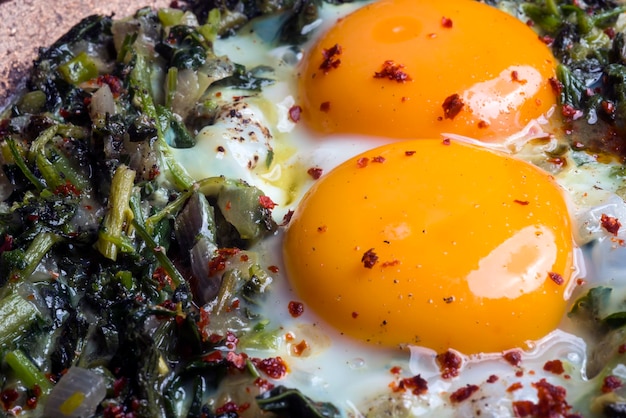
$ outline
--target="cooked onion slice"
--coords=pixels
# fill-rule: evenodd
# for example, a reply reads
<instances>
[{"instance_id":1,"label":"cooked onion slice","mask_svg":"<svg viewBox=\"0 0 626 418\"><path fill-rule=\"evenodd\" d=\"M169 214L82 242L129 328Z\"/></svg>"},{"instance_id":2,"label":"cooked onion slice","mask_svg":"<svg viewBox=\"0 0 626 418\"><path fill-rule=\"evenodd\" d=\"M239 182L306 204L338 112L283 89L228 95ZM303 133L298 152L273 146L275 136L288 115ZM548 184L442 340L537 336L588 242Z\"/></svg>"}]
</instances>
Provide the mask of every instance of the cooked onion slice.
<instances>
[{"instance_id":1,"label":"cooked onion slice","mask_svg":"<svg viewBox=\"0 0 626 418\"><path fill-rule=\"evenodd\" d=\"M79 367L71 367L65 375L60 379L51 392L44 409L44 416L51 417L68 417L75 418L92 416L100 403L104 398L106 394L106 386L104 377L91 370Z\"/></svg>"}]
</instances>

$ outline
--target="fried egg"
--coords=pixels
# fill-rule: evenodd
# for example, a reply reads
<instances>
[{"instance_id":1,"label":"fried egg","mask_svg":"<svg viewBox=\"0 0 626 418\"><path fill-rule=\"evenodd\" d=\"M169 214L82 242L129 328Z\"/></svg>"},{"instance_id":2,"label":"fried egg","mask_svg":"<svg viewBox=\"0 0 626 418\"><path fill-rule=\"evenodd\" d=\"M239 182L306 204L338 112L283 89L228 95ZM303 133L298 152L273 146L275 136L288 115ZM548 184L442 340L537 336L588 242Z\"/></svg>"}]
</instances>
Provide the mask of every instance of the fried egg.
<instances>
[{"instance_id":1,"label":"fried egg","mask_svg":"<svg viewBox=\"0 0 626 418\"><path fill-rule=\"evenodd\" d=\"M516 407L539 403L545 390L565 388L572 403L584 396L586 353L575 324L566 317L575 294L624 273L619 242L626 234L603 229L601 216L626 217L624 201L616 195L620 184L610 173L615 166L580 152L566 151L556 161L544 156L565 142L558 119L553 117L557 95L551 86L557 60L526 24L492 7L472 1L418 2L410 0L384 0L323 7L319 21L307 28L315 35L302 49L272 47L272 21L257 22L240 32L245 35L216 41L216 52L248 67L272 66L275 83L256 96L210 90L213 99L227 103L216 124L200 131L197 148L174 150L178 159L196 180L216 175L239 178L262 189L278 206L273 210L277 222L292 218L276 236L257 244L266 265L276 266L272 291L262 307L262 315L281 336L280 344L260 354L284 358L290 373L279 383L298 388L313 399L336 403L345 416L379 416L401 412L411 416L514 416ZM228 106L235 106L246 122L234 117ZM296 302L301 308L296 316L289 307Z\"/></svg>"}]
</instances>

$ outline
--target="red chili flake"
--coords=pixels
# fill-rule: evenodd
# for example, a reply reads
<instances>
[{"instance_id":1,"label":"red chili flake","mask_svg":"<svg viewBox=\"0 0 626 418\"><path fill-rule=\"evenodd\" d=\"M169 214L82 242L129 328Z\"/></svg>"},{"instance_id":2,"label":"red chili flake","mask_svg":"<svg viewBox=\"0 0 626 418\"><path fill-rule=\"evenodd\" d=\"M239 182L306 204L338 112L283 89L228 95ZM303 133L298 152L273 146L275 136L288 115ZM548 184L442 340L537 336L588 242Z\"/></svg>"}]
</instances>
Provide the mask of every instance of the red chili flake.
<instances>
[{"instance_id":1,"label":"red chili flake","mask_svg":"<svg viewBox=\"0 0 626 418\"><path fill-rule=\"evenodd\" d=\"M203 341L207 340L209 336L208 331L208 327L210 323L210 317L209 312L204 309L200 309L200 318L196 323L196 325L199 331Z\"/></svg>"},{"instance_id":2,"label":"red chili flake","mask_svg":"<svg viewBox=\"0 0 626 418\"><path fill-rule=\"evenodd\" d=\"M278 205L274 202L272 200L269 196L263 195L259 197L259 203L263 208L271 210Z\"/></svg>"},{"instance_id":3,"label":"red chili flake","mask_svg":"<svg viewBox=\"0 0 626 418\"><path fill-rule=\"evenodd\" d=\"M523 386L521 382L515 382L506 389L508 393L509 392L510 393L523 388Z\"/></svg>"},{"instance_id":4,"label":"red chili flake","mask_svg":"<svg viewBox=\"0 0 626 418\"><path fill-rule=\"evenodd\" d=\"M404 391L409 390L415 395L422 395L428 392L428 382L419 375L417 375L409 378L401 379L398 385L398 391Z\"/></svg>"},{"instance_id":5,"label":"red chili flake","mask_svg":"<svg viewBox=\"0 0 626 418\"><path fill-rule=\"evenodd\" d=\"M413 156L416 152L417 151L412 151L413 150L409 151L405 151L405 155L408 156Z\"/></svg>"},{"instance_id":6,"label":"red chili flake","mask_svg":"<svg viewBox=\"0 0 626 418\"><path fill-rule=\"evenodd\" d=\"M451 142L450 138L445 138L442 140L442 144L447 146L451 144Z\"/></svg>"},{"instance_id":7,"label":"red chili flake","mask_svg":"<svg viewBox=\"0 0 626 418\"><path fill-rule=\"evenodd\" d=\"M500 378L496 375L490 375L486 381L488 383L494 383L498 381L499 379Z\"/></svg>"},{"instance_id":8,"label":"red chili flake","mask_svg":"<svg viewBox=\"0 0 626 418\"><path fill-rule=\"evenodd\" d=\"M219 253L208 262L209 271L209 276L212 276L221 271L225 270L228 257L220 253Z\"/></svg>"},{"instance_id":9,"label":"red chili flake","mask_svg":"<svg viewBox=\"0 0 626 418\"><path fill-rule=\"evenodd\" d=\"M547 161L560 167L564 167L567 163L567 160L561 157L550 157L552 158L547 158Z\"/></svg>"},{"instance_id":10,"label":"red chili flake","mask_svg":"<svg viewBox=\"0 0 626 418\"><path fill-rule=\"evenodd\" d=\"M268 270L273 273L275 274L279 272L279 268L277 266L271 265L269 267L268 265Z\"/></svg>"},{"instance_id":11,"label":"red chili flake","mask_svg":"<svg viewBox=\"0 0 626 418\"><path fill-rule=\"evenodd\" d=\"M70 196L70 195L79 196L80 194L80 190L68 180L66 180L66 182L56 187L53 192L57 195Z\"/></svg>"},{"instance_id":12,"label":"red chili flake","mask_svg":"<svg viewBox=\"0 0 626 418\"><path fill-rule=\"evenodd\" d=\"M566 390L562 387L556 386L549 383L544 378L540 381L532 384L537 389L538 397L538 401L536 404L530 401L517 401L513 402L513 409L516 417L525 417L530 416L538 418L548 418L560 416L572 418L581 416L576 414L568 414L572 407L566 402Z\"/></svg>"},{"instance_id":13,"label":"red chili flake","mask_svg":"<svg viewBox=\"0 0 626 418\"><path fill-rule=\"evenodd\" d=\"M445 28L452 28L453 26L453 20L447 17L442 17L441 22L441 26Z\"/></svg>"},{"instance_id":14,"label":"red chili flake","mask_svg":"<svg viewBox=\"0 0 626 418\"><path fill-rule=\"evenodd\" d=\"M460 112L464 106L464 104L459 95L455 93L447 97L444 101L442 105L444 112L444 118L453 120Z\"/></svg>"},{"instance_id":15,"label":"red chili flake","mask_svg":"<svg viewBox=\"0 0 626 418\"><path fill-rule=\"evenodd\" d=\"M231 331L227 331L226 336L223 341L224 346L228 349L231 350L235 350L239 341L238 337L232 332Z\"/></svg>"},{"instance_id":16,"label":"red chili flake","mask_svg":"<svg viewBox=\"0 0 626 418\"><path fill-rule=\"evenodd\" d=\"M275 357L263 359L253 358L251 360L255 366L269 376L270 378L277 379L283 378L287 373L287 365L280 356Z\"/></svg>"},{"instance_id":17,"label":"red chili flake","mask_svg":"<svg viewBox=\"0 0 626 418\"><path fill-rule=\"evenodd\" d=\"M305 339L300 342L300 343L291 346L291 351L294 356L301 356L302 354L309 346Z\"/></svg>"},{"instance_id":18,"label":"red chili flake","mask_svg":"<svg viewBox=\"0 0 626 418\"><path fill-rule=\"evenodd\" d=\"M604 29L604 33L611 39L614 39L616 35L616 33L615 28L611 27L606 27L608 28Z\"/></svg>"},{"instance_id":19,"label":"red chili flake","mask_svg":"<svg viewBox=\"0 0 626 418\"><path fill-rule=\"evenodd\" d=\"M479 121L477 125L479 129L485 129L489 127L491 125L486 121L483 120Z\"/></svg>"},{"instance_id":20,"label":"red chili flake","mask_svg":"<svg viewBox=\"0 0 626 418\"><path fill-rule=\"evenodd\" d=\"M602 108L605 112L607 114L610 116L612 116L615 112L615 106L612 102L604 100L601 103Z\"/></svg>"},{"instance_id":21,"label":"red chili flake","mask_svg":"<svg viewBox=\"0 0 626 418\"><path fill-rule=\"evenodd\" d=\"M157 281L158 284L157 289L160 290L164 289L167 285L171 290L174 290L174 286L171 278L162 266L158 266L152 274L152 278Z\"/></svg>"},{"instance_id":22,"label":"red chili flake","mask_svg":"<svg viewBox=\"0 0 626 418\"><path fill-rule=\"evenodd\" d=\"M351 317L352 315L352 318L356 319L358 316L359 315L358 312L352 312Z\"/></svg>"},{"instance_id":23,"label":"red chili flake","mask_svg":"<svg viewBox=\"0 0 626 418\"><path fill-rule=\"evenodd\" d=\"M504 359L511 365L516 367L520 365L522 360L522 356L521 352L517 350L513 350L508 352L503 355Z\"/></svg>"},{"instance_id":24,"label":"red chili flake","mask_svg":"<svg viewBox=\"0 0 626 418\"><path fill-rule=\"evenodd\" d=\"M323 60L321 64L320 64L319 68L326 74L332 69L337 69L341 62L339 58L342 52L342 46L336 44L330 48L322 50Z\"/></svg>"},{"instance_id":25,"label":"red chili flake","mask_svg":"<svg viewBox=\"0 0 626 418\"><path fill-rule=\"evenodd\" d=\"M300 120L302 109L299 105L295 105L291 107L290 108L288 112L290 120L296 123Z\"/></svg>"},{"instance_id":26,"label":"red chili flake","mask_svg":"<svg viewBox=\"0 0 626 418\"><path fill-rule=\"evenodd\" d=\"M266 380L260 377L257 377L253 383L253 384L259 388L261 392L264 392L270 390L274 388L274 385Z\"/></svg>"},{"instance_id":27,"label":"red chili flake","mask_svg":"<svg viewBox=\"0 0 626 418\"><path fill-rule=\"evenodd\" d=\"M31 410L36 408L38 403L38 399L39 395L35 394L34 395L28 396L28 397L25 404L26 409L31 409ZM35 385L35 389L39 386ZM31 392L30 390L27 392Z\"/></svg>"},{"instance_id":28,"label":"red chili flake","mask_svg":"<svg viewBox=\"0 0 626 418\"><path fill-rule=\"evenodd\" d=\"M543 370L559 375L565 372L563 366L562 361L557 359L558 360L554 360L548 361L544 364L543 369Z\"/></svg>"},{"instance_id":29,"label":"red chili flake","mask_svg":"<svg viewBox=\"0 0 626 418\"><path fill-rule=\"evenodd\" d=\"M601 224L604 229L608 232L616 236L621 226L621 224L617 218L609 216L605 214L601 214Z\"/></svg>"},{"instance_id":30,"label":"red chili flake","mask_svg":"<svg viewBox=\"0 0 626 418\"><path fill-rule=\"evenodd\" d=\"M601 389L603 393L609 393L614 391L622 387L623 386L623 382L618 377L611 375L608 376L603 379L603 384Z\"/></svg>"},{"instance_id":31,"label":"red chili flake","mask_svg":"<svg viewBox=\"0 0 626 418\"><path fill-rule=\"evenodd\" d=\"M97 81L98 85L107 84L109 87L113 96L113 97L117 98L123 91L123 84L121 80L117 77L109 74L98 76Z\"/></svg>"},{"instance_id":32,"label":"red chili flake","mask_svg":"<svg viewBox=\"0 0 626 418\"><path fill-rule=\"evenodd\" d=\"M13 389L6 389L1 392L0 393L0 400L3 404L5 409L6 410L10 409L13 403L19 398L19 394L17 390Z\"/></svg>"},{"instance_id":33,"label":"red chili flake","mask_svg":"<svg viewBox=\"0 0 626 418\"><path fill-rule=\"evenodd\" d=\"M330 102L328 101L324 102L323 101L320 105L320 111L327 113L330 109Z\"/></svg>"},{"instance_id":34,"label":"red chili flake","mask_svg":"<svg viewBox=\"0 0 626 418\"><path fill-rule=\"evenodd\" d=\"M323 173L323 169L318 167L312 167L307 170L307 174L313 178L315 180L319 179L322 175Z\"/></svg>"},{"instance_id":35,"label":"red chili flake","mask_svg":"<svg viewBox=\"0 0 626 418\"><path fill-rule=\"evenodd\" d=\"M540 36L539 39L548 46L551 46L553 43L555 39L552 37L548 35L543 35L545 36Z\"/></svg>"},{"instance_id":36,"label":"red chili flake","mask_svg":"<svg viewBox=\"0 0 626 418\"><path fill-rule=\"evenodd\" d=\"M626 344L623 344L618 347L618 352L619 354L623 354L626 353Z\"/></svg>"},{"instance_id":37,"label":"red chili flake","mask_svg":"<svg viewBox=\"0 0 626 418\"><path fill-rule=\"evenodd\" d=\"M558 273L554 272L549 272L548 275L551 280L558 285L562 285L564 282L565 281L562 275Z\"/></svg>"},{"instance_id":38,"label":"red chili flake","mask_svg":"<svg viewBox=\"0 0 626 418\"><path fill-rule=\"evenodd\" d=\"M463 401L467 399L474 393L480 389L477 385L471 385L469 384L464 387L460 388L450 395L450 400L454 403L458 403Z\"/></svg>"},{"instance_id":39,"label":"red chili flake","mask_svg":"<svg viewBox=\"0 0 626 418\"><path fill-rule=\"evenodd\" d=\"M398 375L402 372L402 368L398 366L395 366L391 368L390 371L392 374Z\"/></svg>"},{"instance_id":40,"label":"red chili flake","mask_svg":"<svg viewBox=\"0 0 626 418\"><path fill-rule=\"evenodd\" d=\"M576 120L580 118L583 114L581 110L577 109L570 105L566 104L562 106L561 112L564 117L572 120Z\"/></svg>"},{"instance_id":41,"label":"red chili flake","mask_svg":"<svg viewBox=\"0 0 626 418\"><path fill-rule=\"evenodd\" d=\"M250 408L250 404L246 403L238 405L230 400L220 407L216 408L215 412L217 415L229 413L233 413L238 414L243 412Z\"/></svg>"},{"instance_id":42,"label":"red chili flake","mask_svg":"<svg viewBox=\"0 0 626 418\"><path fill-rule=\"evenodd\" d=\"M304 305L300 302L294 301L290 301L288 304L288 309L291 316L295 318L301 316L304 312Z\"/></svg>"},{"instance_id":43,"label":"red chili flake","mask_svg":"<svg viewBox=\"0 0 626 418\"><path fill-rule=\"evenodd\" d=\"M229 351L226 355L226 360L232 365L239 370L243 370L245 368L248 357L245 353L242 353L238 354L232 351Z\"/></svg>"},{"instance_id":44,"label":"red chili flake","mask_svg":"<svg viewBox=\"0 0 626 418\"><path fill-rule=\"evenodd\" d=\"M549 80L550 85L555 93L558 95L560 95L564 88L564 85L555 77L550 77Z\"/></svg>"},{"instance_id":45,"label":"red chili flake","mask_svg":"<svg viewBox=\"0 0 626 418\"><path fill-rule=\"evenodd\" d=\"M327 227L326 225L322 225L317 228L317 230L319 233L323 233L327 231Z\"/></svg>"},{"instance_id":46,"label":"red chili flake","mask_svg":"<svg viewBox=\"0 0 626 418\"><path fill-rule=\"evenodd\" d=\"M225 210L230 210L232 207L232 203L233 202L229 201L225 204Z\"/></svg>"},{"instance_id":47,"label":"red chili flake","mask_svg":"<svg viewBox=\"0 0 626 418\"><path fill-rule=\"evenodd\" d=\"M172 311L177 311L178 305L177 303L169 299L168 299L157 305L167 310Z\"/></svg>"},{"instance_id":48,"label":"red chili flake","mask_svg":"<svg viewBox=\"0 0 626 418\"><path fill-rule=\"evenodd\" d=\"M364 157L357 159L357 166L358 168L362 168L366 167L369 163L369 158L365 157Z\"/></svg>"},{"instance_id":49,"label":"red chili flake","mask_svg":"<svg viewBox=\"0 0 626 418\"><path fill-rule=\"evenodd\" d=\"M222 352L217 350L203 357L202 358L203 361L211 363L220 361L223 359Z\"/></svg>"},{"instance_id":50,"label":"red chili flake","mask_svg":"<svg viewBox=\"0 0 626 418\"><path fill-rule=\"evenodd\" d=\"M393 60L387 60L382 64L381 71L374 73L374 78L384 78L401 83L412 80L410 76L402 70L406 67L404 65L395 63Z\"/></svg>"},{"instance_id":51,"label":"red chili flake","mask_svg":"<svg viewBox=\"0 0 626 418\"><path fill-rule=\"evenodd\" d=\"M391 267L400 264L400 261L396 259L395 259L391 261L387 261L383 262L381 266L384 268L389 267Z\"/></svg>"},{"instance_id":52,"label":"red chili flake","mask_svg":"<svg viewBox=\"0 0 626 418\"><path fill-rule=\"evenodd\" d=\"M536 408L535 404L531 401L513 401L513 411L515 417L525 417L533 415Z\"/></svg>"},{"instance_id":53,"label":"red chili flake","mask_svg":"<svg viewBox=\"0 0 626 418\"><path fill-rule=\"evenodd\" d=\"M519 83L523 85L527 83L527 80L523 80L519 78L519 73L516 71L512 71L511 74L511 79L514 83L515 82Z\"/></svg>"},{"instance_id":54,"label":"red chili flake","mask_svg":"<svg viewBox=\"0 0 626 418\"><path fill-rule=\"evenodd\" d=\"M120 395L127 385L128 381L129 380L125 377L120 377L115 380L113 384L113 392L116 397L120 396Z\"/></svg>"},{"instance_id":55,"label":"red chili flake","mask_svg":"<svg viewBox=\"0 0 626 418\"><path fill-rule=\"evenodd\" d=\"M156 179L160 174L160 171L157 165L155 163L150 169L148 175L149 179L152 180Z\"/></svg>"},{"instance_id":56,"label":"red chili flake","mask_svg":"<svg viewBox=\"0 0 626 418\"><path fill-rule=\"evenodd\" d=\"M523 206L529 205L529 201L515 199L514 202L515 203L516 203Z\"/></svg>"},{"instance_id":57,"label":"red chili flake","mask_svg":"<svg viewBox=\"0 0 626 418\"><path fill-rule=\"evenodd\" d=\"M451 351L447 351L444 353L437 354L436 359L440 367L442 377L445 379L454 377L458 376L460 367L462 366L462 358L457 354Z\"/></svg>"},{"instance_id":58,"label":"red chili flake","mask_svg":"<svg viewBox=\"0 0 626 418\"><path fill-rule=\"evenodd\" d=\"M4 236L4 240L0 246L0 254L6 251L10 251L13 249L14 241L13 236L7 234L7 235Z\"/></svg>"},{"instance_id":59,"label":"red chili flake","mask_svg":"<svg viewBox=\"0 0 626 418\"><path fill-rule=\"evenodd\" d=\"M386 159L384 157L380 156L376 156L372 158L372 162L375 163L384 163Z\"/></svg>"},{"instance_id":60,"label":"red chili flake","mask_svg":"<svg viewBox=\"0 0 626 418\"><path fill-rule=\"evenodd\" d=\"M293 210L289 210L283 217L283 219L282 221L281 226L285 226L288 225L294 213L294 211Z\"/></svg>"},{"instance_id":61,"label":"red chili flake","mask_svg":"<svg viewBox=\"0 0 626 418\"><path fill-rule=\"evenodd\" d=\"M371 248L364 253L361 259L361 261L366 268L371 269L376 264L378 260L378 256L376 254L373 250L375 249Z\"/></svg>"}]
</instances>

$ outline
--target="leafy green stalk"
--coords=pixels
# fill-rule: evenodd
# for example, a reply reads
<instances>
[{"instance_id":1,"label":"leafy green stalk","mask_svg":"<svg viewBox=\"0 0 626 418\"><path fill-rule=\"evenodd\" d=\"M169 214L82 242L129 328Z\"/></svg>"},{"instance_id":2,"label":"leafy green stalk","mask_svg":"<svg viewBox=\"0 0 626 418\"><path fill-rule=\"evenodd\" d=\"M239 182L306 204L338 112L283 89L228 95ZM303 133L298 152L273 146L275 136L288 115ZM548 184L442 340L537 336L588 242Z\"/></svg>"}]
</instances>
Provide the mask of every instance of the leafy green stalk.
<instances>
[{"instance_id":1,"label":"leafy green stalk","mask_svg":"<svg viewBox=\"0 0 626 418\"><path fill-rule=\"evenodd\" d=\"M0 300L0 323L3 325L0 328L0 346L4 346L11 343L35 321L40 314L33 304L26 300L16 291L15 287L11 287L8 294L4 298Z\"/></svg>"},{"instance_id":2,"label":"leafy green stalk","mask_svg":"<svg viewBox=\"0 0 626 418\"><path fill-rule=\"evenodd\" d=\"M9 147L11 154L16 165L24 175L33 185L40 193L45 188L44 184L37 178L27 165L14 140L10 138L7 138L6 141Z\"/></svg>"},{"instance_id":3,"label":"leafy green stalk","mask_svg":"<svg viewBox=\"0 0 626 418\"><path fill-rule=\"evenodd\" d=\"M26 387L33 389L36 385L40 388L43 394L48 394L52 389L53 385L31 360L20 350L15 350L7 353L4 359L7 364L11 367L15 373L17 378L23 382Z\"/></svg>"},{"instance_id":4,"label":"leafy green stalk","mask_svg":"<svg viewBox=\"0 0 626 418\"><path fill-rule=\"evenodd\" d=\"M56 134L58 130L58 125L53 125L42 132L31 145L29 154L31 159L34 159L38 169L45 180L49 189L54 190L65 183L65 182L60 174L46 156L46 145Z\"/></svg>"},{"instance_id":5,"label":"leafy green stalk","mask_svg":"<svg viewBox=\"0 0 626 418\"><path fill-rule=\"evenodd\" d=\"M103 225L103 231L99 235L96 247L101 254L114 261L116 261L119 247L114 240L121 238L124 227L127 222L133 218L133 214L129 206L129 202L134 184L135 175L135 171L124 165L120 165L116 170L112 180L109 204L109 209L105 217Z\"/></svg>"},{"instance_id":6,"label":"leafy green stalk","mask_svg":"<svg viewBox=\"0 0 626 418\"><path fill-rule=\"evenodd\" d=\"M132 224L135 228L138 235L152 251L160 264L169 276L175 287L177 287L186 281L167 256L163 247L158 245L144 227L135 219L133 219Z\"/></svg>"},{"instance_id":7,"label":"leafy green stalk","mask_svg":"<svg viewBox=\"0 0 626 418\"><path fill-rule=\"evenodd\" d=\"M55 244L61 240L60 237L50 232L46 232L37 235L32 242L25 253L24 260L26 264L26 267L20 271L13 272L13 276L18 276L24 278L28 278L35 270L43 258L51 249Z\"/></svg>"},{"instance_id":8,"label":"leafy green stalk","mask_svg":"<svg viewBox=\"0 0 626 418\"><path fill-rule=\"evenodd\" d=\"M183 190L191 188L193 180L179 163L174 158L164 136L164 127L160 125L157 109L150 93L149 70L144 56L137 54L135 60L135 65L131 74L131 85L135 94L135 102L146 115L151 119L157 122L157 142L161 157L170 174L175 185Z\"/></svg>"}]
</instances>

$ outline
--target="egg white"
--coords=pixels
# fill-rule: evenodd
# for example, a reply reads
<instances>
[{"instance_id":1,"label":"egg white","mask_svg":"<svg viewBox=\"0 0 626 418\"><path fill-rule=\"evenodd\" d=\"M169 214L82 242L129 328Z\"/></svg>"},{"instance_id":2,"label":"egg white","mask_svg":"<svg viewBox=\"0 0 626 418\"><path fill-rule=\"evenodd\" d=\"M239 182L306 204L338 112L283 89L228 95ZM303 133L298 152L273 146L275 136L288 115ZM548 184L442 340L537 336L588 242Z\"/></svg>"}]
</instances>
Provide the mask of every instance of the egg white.
<instances>
[{"instance_id":1,"label":"egg white","mask_svg":"<svg viewBox=\"0 0 626 418\"><path fill-rule=\"evenodd\" d=\"M509 364L500 353L465 356L460 376L453 379L443 379L433 351L418 347L411 347L401 351L365 345L343 336L339 331L327 326L312 312L306 310L302 316L294 318L289 314L288 302L298 300L285 276L281 254L282 230L276 236L260 243L254 250L260 253L264 264L278 266L271 290L261 312L273 328L280 328L284 337L277 350L257 352L259 357L280 356L289 363L290 373L279 383L298 389L315 400L331 402L340 407L346 416L378 416L379 401L388 407L390 395L414 416L465 416L476 415L498 417L512 416L512 402L519 400L537 401L537 393L531 384L543 378L567 389L569 403L585 394L586 343L577 334L577 325L565 317L560 328L541 340L528 343L519 368ZM349 158L391 140L358 136L337 136L320 139L289 117L289 109L295 105L297 68L303 52L289 47L273 48L268 46L274 35L271 21L257 23L241 31L241 35L216 41L214 51L250 68L265 64L273 68L275 83L258 95L237 99L245 104L245 113L255 121L257 141L246 133L243 140L234 143L227 132L238 128L238 121L225 116L198 134L196 148L174 150L175 156L195 179L221 175L241 179L260 188L278 204L273 213L279 223L315 181L306 171L310 168L319 168L325 173ZM564 189L569 200L577 247L577 262L570 302L596 284L626 284L626 247L616 243L616 238L626 240L626 227L613 237L599 225L602 214L626 220L626 204L617 194L624 181L612 174L617 164L603 163L586 154L570 151L565 154L567 165L544 166ZM549 148L565 142L553 133L561 131L544 119L531 122L526 130L509 138L500 149L532 163ZM393 393L388 386L399 378L419 375L428 381L428 393L418 396L407 393ZM307 29L320 31L364 3L324 6L320 20ZM469 384L476 384L481 389L472 398L482 401L455 404L450 401L450 393ZM547 360L562 359L568 377L542 370ZM249 161L255 154L263 161L270 149L274 154L272 165L250 167ZM305 339L309 348L300 356L294 354L292 347ZM523 384L519 390L507 391L516 382ZM389 371L397 366L403 371L397 376ZM494 374L499 377L495 383L485 383ZM576 277L584 279L586 284L577 287ZM532 141L551 135L548 141ZM259 134L265 129L270 133L265 137ZM215 151L220 144L226 152ZM232 98L241 92L230 92Z\"/></svg>"}]
</instances>

